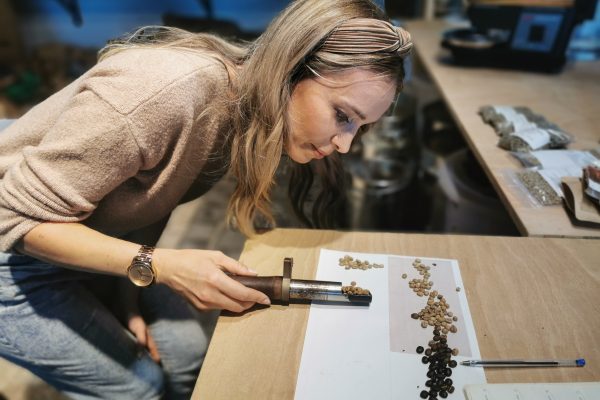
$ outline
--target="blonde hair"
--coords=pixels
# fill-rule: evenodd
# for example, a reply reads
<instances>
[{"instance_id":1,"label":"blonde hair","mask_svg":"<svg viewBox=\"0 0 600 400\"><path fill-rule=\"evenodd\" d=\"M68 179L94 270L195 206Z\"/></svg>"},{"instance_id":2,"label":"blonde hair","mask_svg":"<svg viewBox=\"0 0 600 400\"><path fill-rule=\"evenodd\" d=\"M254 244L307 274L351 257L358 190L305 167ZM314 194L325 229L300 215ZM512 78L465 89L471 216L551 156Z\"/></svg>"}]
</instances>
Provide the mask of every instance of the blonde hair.
<instances>
[{"instance_id":1,"label":"blonde hair","mask_svg":"<svg viewBox=\"0 0 600 400\"><path fill-rule=\"evenodd\" d=\"M411 48L410 36L404 31L391 25L379 8L369 0L299 0L292 3L275 18L260 37L250 44L235 44L210 34L193 34L173 28L154 28L149 40L133 38L124 42L111 43L100 53L102 58L128 47L141 45L177 47L207 51L222 62L229 72L235 101L232 119L233 135L231 143L230 169L237 180L237 186L230 200L228 211L229 221L235 220L239 229L248 236L255 234L253 220L259 214L273 225L269 195L288 135L287 108L294 86L303 79L314 77L313 73L320 74L333 73L352 68L365 68L395 80L400 88L403 77L402 59ZM315 166L316 174L329 177L323 184L325 190L336 185L330 166L337 164L335 159L320 162L321 166ZM294 209L301 212L302 199ZM312 213L317 219L320 213ZM302 193L294 196L303 197Z\"/></svg>"}]
</instances>

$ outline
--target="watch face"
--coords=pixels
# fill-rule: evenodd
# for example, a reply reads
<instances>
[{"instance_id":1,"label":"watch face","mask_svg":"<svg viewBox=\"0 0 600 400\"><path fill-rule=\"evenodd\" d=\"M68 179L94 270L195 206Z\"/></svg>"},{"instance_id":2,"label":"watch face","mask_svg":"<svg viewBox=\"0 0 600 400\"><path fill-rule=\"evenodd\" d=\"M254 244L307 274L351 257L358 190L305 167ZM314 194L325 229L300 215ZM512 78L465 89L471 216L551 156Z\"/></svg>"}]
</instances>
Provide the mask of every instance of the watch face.
<instances>
[{"instance_id":1,"label":"watch face","mask_svg":"<svg viewBox=\"0 0 600 400\"><path fill-rule=\"evenodd\" d=\"M128 275L130 279L135 285L140 286L148 286L153 283L154 278L154 274L150 266L146 263L142 263L134 262L128 269Z\"/></svg>"}]
</instances>

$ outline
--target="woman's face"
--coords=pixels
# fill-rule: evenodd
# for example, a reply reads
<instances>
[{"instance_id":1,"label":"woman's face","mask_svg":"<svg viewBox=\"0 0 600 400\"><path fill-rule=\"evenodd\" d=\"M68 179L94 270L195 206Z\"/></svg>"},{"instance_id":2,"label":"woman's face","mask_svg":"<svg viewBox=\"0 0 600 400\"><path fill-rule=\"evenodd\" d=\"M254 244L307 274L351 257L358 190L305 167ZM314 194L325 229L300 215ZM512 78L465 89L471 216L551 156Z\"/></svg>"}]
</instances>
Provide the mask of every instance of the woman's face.
<instances>
[{"instance_id":1,"label":"woman's face","mask_svg":"<svg viewBox=\"0 0 600 400\"><path fill-rule=\"evenodd\" d=\"M289 133L285 149L291 159L299 163L307 163L313 159L320 159L334 152L347 153L358 130L363 125L373 123L380 119L392 103L396 90L396 84L391 78L379 76L374 72L363 69L354 69L300 81L293 90L288 109L288 121Z\"/></svg>"}]
</instances>

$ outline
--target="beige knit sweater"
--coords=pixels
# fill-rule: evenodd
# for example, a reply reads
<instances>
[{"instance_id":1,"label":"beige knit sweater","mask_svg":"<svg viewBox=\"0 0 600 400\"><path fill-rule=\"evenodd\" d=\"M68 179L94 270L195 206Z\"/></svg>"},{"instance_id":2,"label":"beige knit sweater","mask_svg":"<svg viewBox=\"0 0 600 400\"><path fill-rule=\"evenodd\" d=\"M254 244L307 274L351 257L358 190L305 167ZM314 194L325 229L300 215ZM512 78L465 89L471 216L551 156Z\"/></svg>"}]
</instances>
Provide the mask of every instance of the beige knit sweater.
<instances>
[{"instance_id":1,"label":"beige knit sweater","mask_svg":"<svg viewBox=\"0 0 600 400\"><path fill-rule=\"evenodd\" d=\"M107 58L67 87L38 105L0 134L0 251L9 251L19 239L37 225L45 221L62 222L79 221L106 234L117 237L152 224L165 218L178 204L203 194L224 174L228 153L228 146L224 139L228 130L228 114L219 106L228 86L227 74L222 64L206 55L196 52L171 49L130 49Z\"/></svg>"}]
</instances>

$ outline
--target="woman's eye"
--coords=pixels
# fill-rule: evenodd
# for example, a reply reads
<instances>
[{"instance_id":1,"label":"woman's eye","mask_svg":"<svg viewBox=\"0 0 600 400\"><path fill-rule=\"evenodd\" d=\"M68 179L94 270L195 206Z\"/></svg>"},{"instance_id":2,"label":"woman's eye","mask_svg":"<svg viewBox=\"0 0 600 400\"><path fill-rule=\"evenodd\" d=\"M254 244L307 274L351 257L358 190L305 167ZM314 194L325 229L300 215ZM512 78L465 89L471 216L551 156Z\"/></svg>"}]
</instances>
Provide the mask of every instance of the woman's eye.
<instances>
[{"instance_id":1,"label":"woman's eye","mask_svg":"<svg viewBox=\"0 0 600 400\"><path fill-rule=\"evenodd\" d=\"M338 109L335 109L336 116L336 120L340 123L350 123L351 121L349 117L342 111Z\"/></svg>"}]
</instances>

